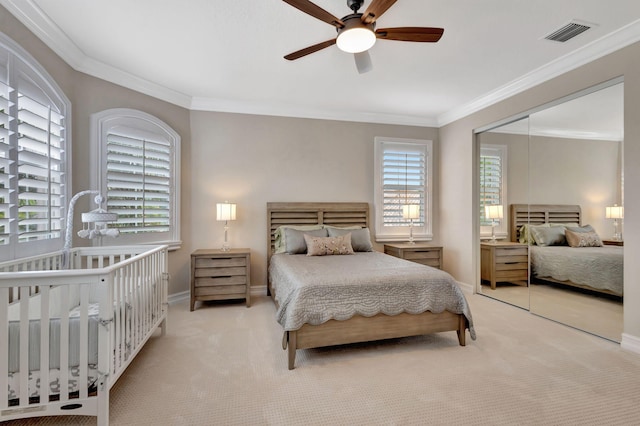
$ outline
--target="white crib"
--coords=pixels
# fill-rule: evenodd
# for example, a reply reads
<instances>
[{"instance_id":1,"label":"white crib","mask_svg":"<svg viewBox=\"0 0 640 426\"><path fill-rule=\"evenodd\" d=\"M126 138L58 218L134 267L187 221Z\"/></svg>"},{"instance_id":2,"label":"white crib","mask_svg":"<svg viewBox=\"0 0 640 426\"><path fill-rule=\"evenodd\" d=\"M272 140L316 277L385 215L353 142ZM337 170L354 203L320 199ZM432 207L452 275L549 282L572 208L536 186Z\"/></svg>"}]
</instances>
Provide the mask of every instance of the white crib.
<instances>
[{"instance_id":1,"label":"white crib","mask_svg":"<svg viewBox=\"0 0 640 426\"><path fill-rule=\"evenodd\" d=\"M0 421L40 416L63 415L97 415L98 425L107 425L109 421L109 391L145 343L159 326L163 336L166 330L168 279L167 246L122 246L118 247L74 248L70 254L71 269L63 269L63 251L0 264L0 349L0 408Z\"/></svg>"}]
</instances>

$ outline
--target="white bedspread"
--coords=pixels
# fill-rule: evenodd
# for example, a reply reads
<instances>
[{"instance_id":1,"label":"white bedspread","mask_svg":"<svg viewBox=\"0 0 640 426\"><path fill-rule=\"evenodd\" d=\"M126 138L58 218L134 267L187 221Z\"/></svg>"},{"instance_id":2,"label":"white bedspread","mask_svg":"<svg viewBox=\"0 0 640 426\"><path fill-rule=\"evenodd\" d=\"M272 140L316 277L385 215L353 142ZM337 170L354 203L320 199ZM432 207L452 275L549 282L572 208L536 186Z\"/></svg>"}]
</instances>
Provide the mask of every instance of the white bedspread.
<instances>
[{"instance_id":1,"label":"white bedspread","mask_svg":"<svg viewBox=\"0 0 640 426\"><path fill-rule=\"evenodd\" d=\"M368 317L378 314L395 315L402 313L418 314L427 311L439 313L445 310L457 314L464 314L468 321L471 339L475 339L475 332L469 307L460 287L451 275L438 269L408 261L377 252L358 252L353 255L315 256L279 254L272 256L269 271L278 304L277 319L286 331L296 330L306 323L317 325L332 319L345 321L357 314Z\"/></svg>"},{"instance_id":2,"label":"white bedspread","mask_svg":"<svg viewBox=\"0 0 640 426\"><path fill-rule=\"evenodd\" d=\"M551 278L561 281L568 281L600 290L609 290L620 296L623 294L623 247L617 246L591 247L583 247L575 248L567 246L530 246L530 250L533 276L540 278Z\"/></svg>"}]
</instances>

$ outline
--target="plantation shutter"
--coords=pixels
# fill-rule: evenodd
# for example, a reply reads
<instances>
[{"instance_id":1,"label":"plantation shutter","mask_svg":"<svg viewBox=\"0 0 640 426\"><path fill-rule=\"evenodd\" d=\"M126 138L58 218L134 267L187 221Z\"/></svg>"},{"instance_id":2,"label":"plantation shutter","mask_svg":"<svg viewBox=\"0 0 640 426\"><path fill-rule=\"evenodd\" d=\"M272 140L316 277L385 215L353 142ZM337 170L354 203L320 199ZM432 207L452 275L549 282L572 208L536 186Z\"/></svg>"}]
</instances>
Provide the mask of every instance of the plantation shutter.
<instances>
[{"instance_id":1,"label":"plantation shutter","mask_svg":"<svg viewBox=\"0 0 640 426\"><path fill-rule=\"evenodd\" d=\"M427 206L425 196L427 190L426 185L426 173L427 155L425 145L407 144L392 142L384 142L382 146L382 168L381 173L382 177L383 205L383 226L409 226L411 220L403 218L402 205L412 204L420 206L420 218L412 220L415 226L423 226Z\"/></svg>"},{"instance_id":2,"label":"plantation shutter","mask_svg":"<svg viewBox=\"0 0 640 426\"><path fill-rule=\"evenodd\" d=\"M502 172L503 168L502 155L502 151L499 149L482 147L481 151L480 164L480 217L482 226L490 226L493 222L485 217L485 205L497 205L502 204Z\"/></svg>"},{"instance_id":3,"label":"plantation shutter","mask_svg":"<svg viewBox=\"0 0 640 426\"><path fill-rule=\"evenodd\" d=\"M9 80L8 61L0 63L0 123L0 245L7 245L11 243L10 235L17 235L17 243L52 239L61 237L63 209L63 188L64 116L40 87L31 80L27 74L19 73L13 84Z\"/></svg>"},{"instance_id":4,"label":"plantation shutter","mask_svg":"<svg viewBox=\"0 0 640 426\"><path fill-rule=\"evenodd\" d=\"M10 87L4 83L7 77L6 66L0 65L0 245L5 245L9 244L11 208L12 204L10 198L11 168L12 162L10 157L11 149L10 134L11 136L10 123L14 120L11 115L9 95L11 91Z\"/></svg>"},{"instance_id":5,"label":"plantation shutter","mask_svg":"<svg viewBox=\"0 0 640 426\"><path fill-rule=\"evenodd\" d=\"M171 143L157 134L130 128L118 127L109 130L106 138L107 142L106 149L107 164L106 168L107 202L108 210L118 214L118 221L114 226L118 228L122 234L132 234L170 231L171 211L170 187L171 183Z\"/></svg>"}]
</instances>

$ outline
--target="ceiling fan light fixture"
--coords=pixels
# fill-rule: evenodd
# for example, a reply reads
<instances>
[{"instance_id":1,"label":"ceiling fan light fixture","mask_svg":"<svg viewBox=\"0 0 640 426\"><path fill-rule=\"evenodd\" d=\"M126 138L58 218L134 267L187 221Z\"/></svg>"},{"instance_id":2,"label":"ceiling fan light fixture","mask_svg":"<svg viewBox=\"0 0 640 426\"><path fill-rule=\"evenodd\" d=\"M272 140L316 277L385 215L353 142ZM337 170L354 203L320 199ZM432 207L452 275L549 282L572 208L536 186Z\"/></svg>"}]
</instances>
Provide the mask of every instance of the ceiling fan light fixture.
<instances>
[{"instance_id":1,"label":"ceiling fan light fixture","mask_svg":"<svg viewBox=\"0 0 640 426\"><path fill-rule=\"evenodd\" d=\"M376 43L376 35L373 30L373 24L363 24L360 18L362 14L355 14L344 18L343 19L345 26L342 28L338 29L338 35L336 41L338 48L343 51L349 53L359 53L369 49Z\"/></svg>"}]
</instances>

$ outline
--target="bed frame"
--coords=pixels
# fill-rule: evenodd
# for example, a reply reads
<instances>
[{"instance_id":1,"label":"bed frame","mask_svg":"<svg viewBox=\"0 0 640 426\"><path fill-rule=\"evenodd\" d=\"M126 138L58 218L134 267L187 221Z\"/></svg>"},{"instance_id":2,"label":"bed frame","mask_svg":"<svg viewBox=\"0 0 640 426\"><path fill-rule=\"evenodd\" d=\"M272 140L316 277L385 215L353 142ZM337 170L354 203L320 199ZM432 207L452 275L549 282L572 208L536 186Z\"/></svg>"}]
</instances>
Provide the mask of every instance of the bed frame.
<instances>
[{"instance_id":1,"label":"bed frame","mask_svg":"<svg viewBox=\"0 0 640 426\"><path fill-rule=\"evenodd\" d=\"M465 346L465 335L468 323L464 315L444 311L436 315L428 311L421 314L410 314L404 313L393 316L379 314L372 317L355 316L348 320L342 321L332 320L320 325L305 324L298 330L284 332L282 344L283 349L288 349L288 369L294 369L296 350L386 339L413 336L448 331L457 331L459 345ZM323 224L335 226L356 226L369 227L369 204L365 203L293 202L295 203L271 202L267 205L267 218L268 264L274 252L274 232L281 225L304 225ZM275 291L269 278L268 290L277 306Z\"/></svg>"},{"instance_id":2,"label":"bed frame","mask_svg":"<svg viewBox=\"0 0 640 426\"><path fill-rule=\"evenodd\" d=\"M0 378L0 422L31 417L65 415L84 415L97 416L97 425L109 425L109 391L158 327L163 336L166 330L168 277L168 246L122 246L115 247L76 248L67 253L62 251L0 264ZM8 348L16 340L10 339L9 327L17 320L9 320L14 309L19 315L19 348L15 348L19 355L19 391L14 396L8 392L9 363ZM91 303L99 303L97 334L97 378L95 386L89 386L89 307ZM34 389L29 387L30 341L39 345L39 366L40 382L47 385L39 387L39 397L33 397ZM70 392L67 383L72 376L70 341L78 341L79 360L77 367L78 392ZM50 392L51 359L59 357L59 393ZM49 352L51 339L60 339L59 350ZM63 269L65 254L71 258L71 269ZM78 318L70 318L68 311L75 306L79 313ZM35 336L30 336L35 325L39 331ZM57 322L59 333L51 332ZM70 324L75 321L77 325L71 332Z\"/></svg>"},{"instance_id":3,"label":"bed frame","mask_svg":"<svg viewBox=\"0 0 640 426\"><path fill-rule=\"evenodd\" d=\"M577 205L545 204L512 204L510 207L510 233L511 241L515 242L519 241L519 230L521 226L525 224L538 225L546 223L576 223L582 226L581 207ZM548 277L543 278L534 278L539 281L555 283L569 286L604 294L619 296L614 292L604 289L599 289L569 281L561 281Z\"/></svg>"}]
</instances>

